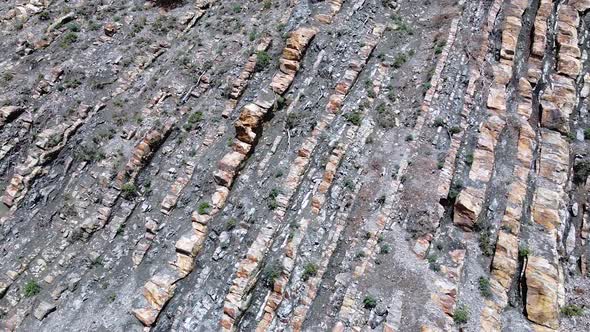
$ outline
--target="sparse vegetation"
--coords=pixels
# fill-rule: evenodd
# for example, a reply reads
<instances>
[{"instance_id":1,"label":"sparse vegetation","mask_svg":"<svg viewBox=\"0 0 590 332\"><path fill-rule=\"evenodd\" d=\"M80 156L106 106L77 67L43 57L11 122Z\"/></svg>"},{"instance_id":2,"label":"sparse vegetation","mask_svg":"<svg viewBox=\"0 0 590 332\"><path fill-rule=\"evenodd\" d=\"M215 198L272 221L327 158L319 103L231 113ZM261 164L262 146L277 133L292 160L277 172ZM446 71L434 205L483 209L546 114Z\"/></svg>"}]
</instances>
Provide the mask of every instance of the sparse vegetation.
<instances>
[{"instance_id":1,"label":"sparse vegetation","mask_svg":"<svg viewBox=\"0 0 590 332\"><path fill-rule=\"evenodd\" d=\"M489 279L488 279L484 277L480 277L478 280L478 287L482 296L486 298L490 298L492 295Z\"/></svg>"},{"instance_id":2,"label":"sparse vegetation","mask_svg":"<svg viewBox=\"0 0 590 332\"><path fill-rule=\"evenodd\" d=\"M348 113L344 115L345 119L356 126L360 126L360 125L362 121L362 116L360 112L356 111L354 112Z\"/></svg>"},{"instance_id":3,"label":"sparse vegetation","mask_svg":"<svg viewBox=\"0 0 590 332\"><path fill-rule=\"evenodd\" d=\"M434 120L433 125L435 127L444 127L445 125L445 123L443 119L439 117L438 117Z\"/></svg>"},{"instance_id":4,"label":"sparse vegetation","mask_svg":"<svg viewBox=\"0 0 590 332\"><path fill-rule=\"evenodd\" d=\"M561 313L565 316L570 317L574 317L581 316L585 313L583 307L577 306L579 305L570 304L561 308Z\"/></svg>"},{"instance_id":5,"label":"sparse vegetation","mask_svg":"<svg viewBox=\"0 0 590 332\"><path fill-rule=\"evenodd\" d=\"M225 229L228 231L229 231L233 230L236 226L237 224L237 220L233 218L230 218L226 223Z\"/></svg>"},{"instance_id":6,"label":"sparse vegetation","mask_svg":"<svg viewBox=\"0 0 590 332\"><path fill-rule=\"evenodd\" d=\"M78 41L78 37L76 33L71 31L65 34L60 45L62 46L60 47L66 48Z\"/></svg>"},{"instance_id":7,"label":"sparse vegetation","mask_svg":"<svg viewBox=\"0 0 590 332\"><path fill-rule=\"evenodd\" d=\"M280 193L281 192L277 189L275 188L273 189L272 189L268 196L268 205L271 210L273 210L277 208L278 207L278 203L276 199Z\"/></svg>"},{"instance_id":8,"label":"sparse vegetation","mask_svg":"<svg viewBox=\"0 0 590 332\"><path fill-rule=\"evenodd\" d=\"M307 281L310 277L313 277L317 275L317 265L316 265L313 263L309 262L304 266L304 270L302 275L302 279L303 281Z\"/></svg>"},{"instance_id":9,"label":"sparse vegetation","mask_svg":"<svg viewBox=\"0 0 590 332\"><path fill-rule=\"evenodd\" d=\"M427 261L429 262L429 268L434 271L437 272L440 270L440 266L437 262L437 256L433 254L432 254L427 257Z\"/></svg>"},{"instance_id":10,"label":"sparse vegetation","mask_svg":"<svg viewBox=\"0 0 590 332\"><path fill-rule=\"evenodd\" d=\"M351 179L347 178L344 181L344 187L350 190L353 190L354 188L354 183Z\"/></svg>"},{"instance_id":11,"label":"sparse vegetation","mask_svg":"<svg viewBox=\"0 0 590 332\"><path fill-rule=\"evenodd\" d=\"M133 198L137 195L137 188L134 183L129 182L124 184L123 184L121 188L121 194L123 198L129 200Z\"/></svg>"},{"instance_id":12,"label":"sparse vegetation","mask_svg":"<svg viewBox=\"0 0 590 332\"><path fill-rule=\"evenodd\" d=\"M407 62L407 55L404 53L399 53L395 58L393 63L393 67L397 69Z\"/></svg>"},{"instance_id":13,"label":"sparse vegetation","mask_svg":"<svg viewBox=\"0 0 590 332\"><path fill-rule=\"evenodd\" d=\"M105 158L105 155L101 148L98 147L95 142L90 144L81 144L78 148L75 153L76 158L83 161L90 162L94 162L102 160Z\"/></svg>"},{"instance_id":14,"label":"sparse vegetation","mask_svg":"<svg viewBox=\"0 0 590 332\"><path fill-rule=\"evenodd\" d=\"M162 15L161 14L154 22L151 27L152 32L158 34L163 35L176 28L176 19L174 16Z\"/></svg>"},{"instance_id":15,"label":"sparse vegetation","mask_svg":"<svg viewBox=\"0 0 590 332\"><path fill-rule=\"evenodd\" d=\"M6 72L2 75L2 79L6 84L14 79L14 74L10 72Z\"/></svg>"},{"instance_id":16,"label":"sparse vegetation","mask_svg":"<svg viewBox=\"0 0 590 332\"><path fill-rule=\"evenodd\" d=\"M531 253L529 248L525 245L524 245L519 248L519 257L523 258L528 257Z\"/></svg>"},{"instance_id":17,"label":"sparse vegetation","mask_svg":"<svg viewBox=\"0 0 590 332\"><path fill-rule=\"evenodd\" d=\"M383 103L382 103L376 107L377 112L377 116L376 121L379 126L386 129L391 128L393 128L396 124L396 118L394 113L392 109L388 107Z\"/></svg>"},{"instance_id":18,"label":"sparse vegetation","mask_svg":"<svg viewBox=\"0 0 590 332\"><path fill-rule=\"evenodd\" d=\"M442 53L444 49L445 45L446 47L446 43L445 41L441 41L436 44L434 50L435 50L435 54L438 55Z\"/></svg>"},{"instance_id":19,"label":"sparse vegetation","mask_svg":"<svg viewBox=\"0 0 590 332\"><path fill-rule=\"evenodd\" d=\"M578 184L582 184L586 182L586 180L590 174L590 161L588 160L584 160L575 163L573 168L574 170L574 177L573 179L574 183Z\"/></svg>"},{"instance_id":20,"label":"sparse vegetation","mask_svg":"<svg viewBox=\"0 0 590 332\"><path fill-rule=\"evenodd\" d=\"M259 72L265 69L270 63L271 59L269 55L266 51L260 51L256 52L256 62L255 71Z\"/></svg>"},{"instance_id":21,"label":"sparse vegetation","mask_svg":"<svg viewBox=\"0 0 590 332\"><path fill-rule=\"evenodd\" d=\"M72 31L73 32L80 32L80 27L77 23L73 22L71 22L66 26L68 30Z\"/></svg>"},{"instance_id":22,"label":"sparse vegetation","mask_svg":"<svg viewBox=\"0 0 590 332\"><path fill-rule=\"evenodd\" d=\"M370 295L367 295L363 300L364 309L365 308L370 310L373 309L377 306L377 299Z\"/></svg>"},{"instance_id":23,"label":"sparse vegetation","mask_svg":"<svg viewBox=\"0 0 590 332\"><path fill-rule=\"evenodd\" d=\"M117 229L116 234L117 236L122 235L124 234L125 228L125 224L121 224Z\"/></svg>"},{"instance_id":24,"label":"sparse vegetation","mask_svg":"<svg viewBox=\"0 0 590 332\"><path fill-rule=\"evenodd\" d=\"M198 213L202 215L208 214L210 210L211 207L209 203L207 202L203 202L199 204L198 209Z\"/></svg>"},{"instance_id":25,"label":"sparse vegetation","mask_svg":"<svg viewBox=\"0 0 590 332\"><path fill-rule=\"evenodd\" d=\"M473 153L468 153L465 157L465 163L470 166L472 165L474 160L474 156Z\"/></svg>"},{"instance_id":26,"label":"sparse vegetation","mask_svg":"<svg viewBox=\"0 0 590 332\"><path fill-rule=\"evenodd\" d=\"M186 129L185 130L189 131L193 129L198 123L202 121L203 117L203 113L200 111L199 111L192 113L188 118L187 122L184 127Z\"/></svg>"},{"instance_id":27,"label":"sparse vegetation","mask_svg":"<svg viewBox=\"0 0 590 332\"><path fill-rule=\"evenodd\" d=\"M457 197L460 193L463 188L463 183L459 181L455 181L452 185L449 191L449 198L452 200L456 199Z\"/></svg>"},{"instance_id":28,"label":"sparse vegetation","mask_svg":"<svg viewBox=\"0 0 590 332\"><path fill-rule=\"evenodd\" d=\"M490 239L491 235L490 230L486 228L480 231L479 244L479 246L481 250L483 255L488 256L488 257L493 255L493 247Z\"/></svg>"},{"instance_id":29,"label":"sparse vegetation","mask_svg":"<svg viewBox=\"0 0 590 332\"><path fill-rule=\"evenodd\" d=\"M267 287L272 288L274 285L275 280L280 276L282 270L281 265L277 262L272 262L266 266L263 272L263 279L264 283Z\"/></svg>"},{"instance_id":30,"label":"sparse vegetation","mask_svg":"<svg viewBox=\"0 0 590 332\"><path fill-rule=\"evenodd\" d=\"M50 15L49 14L47 11L42 11L39 15L39 19L43 21L48 21L50 19Z\"/></svg>"},{"instance_id":31,"label":"sparse vegetation","mask_svg":"<svg viewBox=\"0 0 590 332\"><path fill-rule=\"evenodd\" d=\"M453 319L455 323L455 324L460 325L467 323L469 319L469 313L468 309L466 305L459 305L455 310L453 315Z\"/></svg>"},{"instance_id":32,"label":"sparse vegetation","mask_svg":"<svg viewBox=\"0 0 590 332\"><path fill-rule=\"evenodd\" d=\"M461 132L461 128L457 126L454 126L450 128L449 131L450 134L453 135Z\"/></svg>"},{"instance_id":33,"label":"sparse vegetation","mask_svg":"<svg viewBox=\"0 0 590 332\"><path fill-rule=\"evenodd\" d=\"M248 36L249 36L249 41L251 41L251 42L255 40L256 40L257 34L255 30L254 30L250 32Z\"/></svg>"},{"instance_id":34,"label":"sparse vegetation","mask_svg":"<svg viewBox=\"0 0 590 332\"><path fill-rule=\"evenodd\" d=\"M36 280L31 279L24 285L23 294L26 297L32 297L40 293L41 289L40 285L35 281Z\"/></svg>"}]
</instances>

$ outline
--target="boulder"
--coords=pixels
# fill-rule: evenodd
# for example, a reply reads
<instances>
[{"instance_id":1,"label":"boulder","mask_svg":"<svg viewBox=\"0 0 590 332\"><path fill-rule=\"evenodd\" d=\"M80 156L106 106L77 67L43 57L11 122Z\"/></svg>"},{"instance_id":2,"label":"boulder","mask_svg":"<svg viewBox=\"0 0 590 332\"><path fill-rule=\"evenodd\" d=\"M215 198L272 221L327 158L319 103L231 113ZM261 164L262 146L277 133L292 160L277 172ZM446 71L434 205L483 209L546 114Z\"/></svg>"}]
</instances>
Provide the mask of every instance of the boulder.
<instances>
[{"instance_id":1,"label":"boulder","mask_svg":"<svg viewBox=\"0 0 590 332\"><path fill-rule=\"evenodd\" d=\"M175 280L176 279L166 274L157 274L150 279L144 286L144 295L146 299L153 309L161 310L166 303L173 295L176 285L174 285Z\"/></svg>"},{"instance_id":2,"label":"boulder","mask_svg":"<svg viewBox=\"0 0 590 332\"><path fill-rule=\"evenodd\" d=\"M43 301L37 306L37 307L34 311L33 315L39 320L43 320L48 314L56 310L56 308L55 304Z\"/></svg>"},{"instance_id":3,"label":"boulder","mask_svg":"<svg viewBox=\"0 0 590 332\"><path fill-rule=\"evenodd\" d=\"M581 12L583 12L589 9L590 9L590 0L572 0L568 3L577 10Z\"/></svg>"},{"instance_id":4,"label":"boulder","mask_svg":"<svg viewBox=\"0 0 590 332\"><path fill-rule=\"evenodd\" d=\"M525 269L527 291L526 298L526 312L528 319L540 325L553 329L559 329L558 282L558 270L548 260L542 257L530 256Z\"/></svg>"},{"instance_id":5,"label":"boulder","mask_svg":"<svg viewBox=\"0 0 590 332\"><path fill-rule=\"evenodd\" d=\"M456 200L454 207L454 216L453 221L455 225L466 231L472 231L475 222L481 211L485 193L483 190L471 187L467 187L466 189L462 190Z\"/></svg>"},{"instance_id":6,"label":"boulder","mask_svg":"<svg viewBox=\"0 0 590 332\"><path fill-rule=\"evenodd\" d=\"M103 29L106 36L112 37L117 31L117 27L115 24L111 23L106 23Z\"/></svg>"},{"instance_id":7,"label":"boulder","mask_svg":"<svg viewBox=\"0 0 590 332\"><path fill-rule=\"evenodd\" d=\"M159 314L159 311L154 309L149 308L145 308L143 309L135 309L132 311L136 318L145 326L151 326L156 320Z\"/></svg>"}]
</instances>

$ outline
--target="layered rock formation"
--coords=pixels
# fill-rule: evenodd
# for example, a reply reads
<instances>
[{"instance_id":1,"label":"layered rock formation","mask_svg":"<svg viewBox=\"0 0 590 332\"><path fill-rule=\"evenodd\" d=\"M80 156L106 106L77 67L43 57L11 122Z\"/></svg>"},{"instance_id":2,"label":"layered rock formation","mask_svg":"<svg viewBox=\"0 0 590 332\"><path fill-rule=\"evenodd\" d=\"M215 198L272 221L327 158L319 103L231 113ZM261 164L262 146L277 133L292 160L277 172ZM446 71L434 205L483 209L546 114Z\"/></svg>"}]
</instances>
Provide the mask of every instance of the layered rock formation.
<instances>
[{"instance_id":1,"label":"layered rock formation","mask_svg":"<svg viewBox=\"0 0 590 332\"><path fill-rule=\"evenodd\" d=\"M515 331L586 331L590 325L588 296L590 135L589 101L590 89L590 0L402 1L274 1L117 1L10 0L0 3L0 96L0 331Z\"/></svg>"}]
</instances>

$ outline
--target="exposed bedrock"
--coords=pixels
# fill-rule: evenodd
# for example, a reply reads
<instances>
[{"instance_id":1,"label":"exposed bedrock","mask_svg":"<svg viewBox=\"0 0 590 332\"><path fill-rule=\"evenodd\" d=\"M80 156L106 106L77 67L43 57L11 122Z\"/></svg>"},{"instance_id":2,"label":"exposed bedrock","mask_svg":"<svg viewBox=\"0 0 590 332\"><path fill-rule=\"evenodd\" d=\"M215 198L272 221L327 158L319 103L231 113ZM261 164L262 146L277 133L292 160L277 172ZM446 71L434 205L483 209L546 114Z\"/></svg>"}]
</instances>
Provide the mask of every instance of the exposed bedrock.
<instances>
[{"instance_id":1,"label":"exposed bedrock","mask_svg":"<svg viewBox=\"0 0 590 332\"><path fill-rule=\"evenodd\" d=\"M128 1L0 0L0 318L0 331L336 331L492 331L590 331L590 284L589 277L590 195L590 0L292 0L226 1L132 0Z\"/></svg>"}]
</instances>

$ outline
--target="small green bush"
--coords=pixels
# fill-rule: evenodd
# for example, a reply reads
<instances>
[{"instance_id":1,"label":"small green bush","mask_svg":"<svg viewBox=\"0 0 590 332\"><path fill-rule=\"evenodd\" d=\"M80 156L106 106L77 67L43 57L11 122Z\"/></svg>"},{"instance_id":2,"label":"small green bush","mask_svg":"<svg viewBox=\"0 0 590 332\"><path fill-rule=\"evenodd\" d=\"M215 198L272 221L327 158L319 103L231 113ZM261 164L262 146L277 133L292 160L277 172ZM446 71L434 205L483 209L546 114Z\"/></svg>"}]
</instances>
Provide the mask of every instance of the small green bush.
<instances>
[{"instance_id":1,"label":"small green bush","mask_svg":"<svg viewBox=\"0 0 590 332\"><path fill-rule=\"evenodd\" d=\"M275 280L280 276L282 270L281 265L276 262L274 262L267 265L263 273L263 277L264 283L267 287L272 288L274 285Z\"/></svg>"},{"instance_id":2,"label":"small green bush","mask_svg":"<svg viewBox=\"0 0 590 332\"><path fill-rule=\"evenodd\" d=\"M473 153L470 153L466 155L465 160L466 164L470 166L472 165L474 160L474 156Z\"/></svg>"},{"instance_id":3,"label":"small green bush","mask_svg":"<svg viewBox=\"0 0 590 332\"><path fill-rule=\"evenodd\" d=\"M445 45L446 47L446 42L444 41L440 42L435 46L435 54L438 55L442 53L444 49Z\"/></svg>"},{"instance_id":4,"label":"small green bush","mask_svg":"<svg viewBox=\"0 0 590 332\"><path fill-rule=\"evenodd\" d=\"M80 32L80 27L77 23L73 22L71 23L70 23L65 27L69 28L67 29L73 32Z\"/></svg>"},{"instance_id":5,"label":"small green bush","mask_svg":"<svg viewBox=\"0 0 590 332\"><path fill-rule=\"evenodd\" d=\"M407 62L407 57L405 53L401 53L396 56L394 61L393 63L393 67L397 69Z\"/></svg>"},{"instance_id":6,"label":"small green bush","mask_svg":"<svg viewBox=\"0 0 590 332\"><path fill-rule=\"evenodd\" d=\"M483 254L483 255L488 256L488 257L493 255L493 246L490 239L491 235L489 229L483 229L481 232L479 239L479 246Z\"/></svg>"},{"instance_id":7,"label":"small green bush","mask_svg":"<svg viewBox=\"0 0 590 332\"><path fill-rule=\"evenodd\" d=\"M368 295L364 298L363 302L364 308L369 309L369 310L374 309L377 305L377 299L370 295Z\"/></svg>"},{"instance_id":8,"label":"small green bush","mask_svg":"<svg viewBox=\"0 0 590 332\"><path fill-rule=\"evenodd\" d=\"M78 38L77 34L75 32L69 31L71 32L66 33L61 43L61 46L64 48L70 46L76 42L77 42Z\"/></svg>"},{"instance_id":9,"label":"small green bush","mask_svg":"<svg viewBox=\"0 0 590 332\"><path fill-rule=\"evenodd\" d=\"M317 275L317 267L314 263L308 262L304 267L304 271L302 275L302 277L303 281L307 281L310 277L313 277Z\"/></svg>"},{"instance_id":10,"label":"small green bush","mask_svg":"<svg viewBox=\"0 0 590 332\"><path fill-rule=\"evenodd\" d=\"M480 277L478 280L479 285L478 287L482 296L488 298L492 296L489 279L488 279L484 277Z\"/></svg>"},{"instance_id":11,"label":"small green bush","mask_svg":"<svg viewBox=\"0 0 590 332\"><path fill-rule=\"evenodd\" d=\"M200 122L203 118L203 113L200 111L198 111L191 114L188 119L188 123L192 125L193 125Z\"/></svg>"},{"instance_id":12,"label":"small green bush","mask_svg":"<svg viewBox=\"0 0 590 332\"><path fill-rule=\"evenodd\" d=\"M273 210L277 208L278 207L278 203L276 199L280 193L281 192L277 189L275 188L273 189L272 189L268 196L268 205L271 210Z\"/></svg>"},{"instance_id":13,"label":"small green bush","mask_svg":"<svg viewBox=\"0 0 590 332\"><path fill-rule=\"evenodd\" d=\"M207 202L203 202L199 204L198 209L198 213L202 215L208 214L209 211L211 207L209 203Z\"/></svg>"},{"instance_id":14,"label":"small green bush","mask_svg":"<svg viewBox=\"0 0 590 332\"><path fill-rule=\"evenodd\" d=\"M39 19L43 21L46 21L50 19L50 16L48 12L46 11L44 11L39 14Z\"/></svg>"},{"instance_id":15,"label":"small green bush","mask_svg":"<svg viewBox=\"0 0 590 332\"><path fill-rule=\"evenodd\" d=\"M530 249L526 246L521 246L519 249L519 257L524 258L524 257L528 257L531 253Z\"/></svg>"},{"instance_id":16,"label":"small green bush","mask_svg":"<svg viewBox=\"0 0 590 332\"><path fill-rule=\"evenodd\" d=\"M236 219L232 218L226 222L226 227L225 227L227 231L230 231L236 227L237 223Z\"/></svg>"},{"instance_id":17,"label":"small green bush","mask_svg":"<svg viewBox=\"0 0 590 332\"><path fill-rule=\"evenodd\" d=\"M360 112L355 111L355 112L348 113L343 116L346 118L347 122L348 121L356 126L360 126L360 125L362 121L362 116Z\"/></svg>"},{"instance_id":18,"label":"small green bush","mask_svg":"<svg viewBox=\"0 0 590 332\"><path fill-rule=\"evenodd\" d=\"M459 305L455 310L453 315L453 319L455 323L459 325L464 324L469 320L469 313L468 308L464 305Z\"/></svg>"},{"instance_id":19,"label":"small green bush","mask_svg":"<svg viewBox=\"0 0 590 332\"><path fill-rule=\"evenodd\" d=\"M561 309L561 313L566 316L568 317L572 317L581 316L584 314L584 310L582 307L572 304L568 305L567 305L562 308Z\"/></svg>"},{"instance_id":20,"label":"small green bush","mask_svg":"<svg viewBox=\"0 0 590 332\"><path fill-rule=\"evenodd\" d=\"M259 51L257 52L256 53L256 60L255 71L259 72L260 71L264 70L270 63L271 59L268 53L264 51Z\"/></svg>"},{"instance_id":21,"label":"small green bush","mask_svg":"<svg viewBox=\"0 0 590 332\"><path fill-rule=\"evenodd\" d=\"M442 118L438 117L434 120L433 125L435 127L443 127L445 125L445 121Z\"/></svg>"},{"instance_id":22,"label":"small green bush","mask_svg":"<svg viewBox=\"0 0 590 332\"><path fill-rule=\"evenodd\" d=\"M350 178L346 178L344 182L344 187L350 190L353 190L354 188L354 183Z\"/></svg>"},{"instance_id":23,"label":"small green bush","mask_svg":"<svg viewBox=\"0 0 590 332\"><path fill-rule=\"evenodd\" d=\"M130 200L131 199L137 195L137 188L134 183L129 182L124 184L123 185L121 188L121 193L124 199Z\"/></svg>"},{"instance_id":24,"label":"small green bush","mask_svg":"<svg viewBox=\"0 0 590 332\"><path fill-rule=\"evenodd\" d=\"M25 284L23 292L25 297L32 297L40 293L41 289L40 285L34 280L30 280Z\"/></svg>"},{"instance_id":25,"label":"small green bush","mask_svg":"<svg viewBox=\"0 0 590 332\"><path fill-rule=\"evenodd\" d=\"M7 72L2 75L2 77L3 81L8 82L12 81L14 78L14 74L10 72Z\"/></svg>"},{"instance_id":26,"label":"small green bush","mask_svg":"<svg viewBox=\"0 0 590 332\"><path fill-rule=\"evenodd\" d=\"M450 134L453 135L461 132L461 128L457 126L454 126L449 129Z\"/></svg>"}]
</instances>

